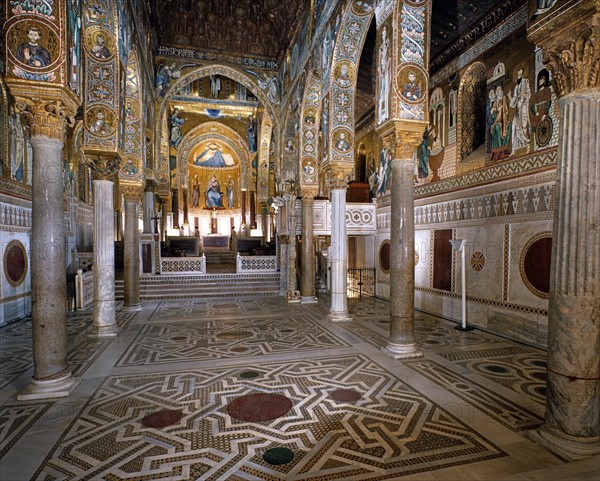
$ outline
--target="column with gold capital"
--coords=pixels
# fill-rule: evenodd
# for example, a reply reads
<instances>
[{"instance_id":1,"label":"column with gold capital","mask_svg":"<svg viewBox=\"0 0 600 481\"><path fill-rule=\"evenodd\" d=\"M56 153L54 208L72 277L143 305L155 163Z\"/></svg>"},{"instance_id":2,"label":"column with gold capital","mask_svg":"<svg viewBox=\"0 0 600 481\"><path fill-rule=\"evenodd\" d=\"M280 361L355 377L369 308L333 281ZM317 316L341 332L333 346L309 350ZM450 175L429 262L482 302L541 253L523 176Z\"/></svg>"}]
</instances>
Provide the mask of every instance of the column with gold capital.
<instances>
[{"instance_id":1,"label":"column with gold capital","mask_svg":"<svg viewBox=\"0 0 600 481\"><path fill-rule=\"evenodd\" d=\"M555 200L549 300L547 380L545 424L538 430L530 432L530 437L562 458L570 460L600 454L600 235L599 230L600 208L600 131L598 127L600 115L600 13L598 1L584 0L566 12L555 11L545 17L541 16L529 26L528 37L542 48L544 61L552 74L553 86L559 98L560 114L556 195Z\"/></svg>"},{"instance_id":2,"label":"column with gold capital","mask_svg":"<svg viewBox=\"0 0 600 481\"><path fill-rule=\"evenodd\" d=\"M139 205L143 192L143 186L136 184L128 184L122 183L120 187L125 199L125 224L124 247L124 302L123 311L128 312L133 312L141 310L140 294L139 289L140 266L139 253Z\"/></svg>"},{"instance_id":3,"label":"column with gold capital","mask_svg":"<svg viewBox=\"0 0 600 481\"><path fill-rule=\"evenodd\" d=\"M33 151L31 262L33 350L34 364L34 374L31 383L18 396L19 400L43 399L68 396L79 381L72 376L67 360L67 329L66 322L67 308L64 216L63 197L63 172L62 151L67 121L76 111L78 100L66 89L41 85L34 89L30 82L13 81L11 89L17 100L16 106L29 126ZM41 98L29 98L30 92L36 92Z\"/></svg>"},{"instance_id":4,"label":"column with gold capital","mask_svg":"<svg viewBox=\"0 0 600 481\"><path fill-rule=\"evenodd\" d=\"M314 198L317 192L312 189L304 188L301 190L302 202L302 249L301 298L301 303L316 303L315 288L315 252L313 222L313 210Z\"/></svg>"},{"instance_id":5,"label":"column with gold capital","mask_svg":"<svg viewBox=\"0 0 600 481\"><path fill-rule=\"evenodd\" d=\"M99 157L93 158L89 157L85 160L91 168L94 175L93 186L94 212L93 263L94 287L94 298L92 335L99 337L116 337L118 330L115 311L115 278L114 255L114 184L113 180L120 163L118 157Z\"/></svg>"},{"instance_id":6,"label":"column with gold capital","mask_svg":"<svg viewBox=\"0 0 600 481\"><path fill-rule=\"evenodd\" d=\"M331 208L331 244L329 250L329 257L331 265L331 302L329 319L335 322L351 321L352 317L348 314L347 301L347 245L346 212L346 192L351 171L340 166L334 166L331 173L330 182Z\"/></svg>"},{"instance_id":7,"label":"column with gold capital","mask_svg":"<svg viewBox=\"0 0 600 481\"><path fill-rule=\"evenodd\" d=\"M390 264L390 335L386 345L382 347L383 352L396 359L417 357L422 355L417 346L414 335L414 270L415 266L414 225L414 164L413 153L420 141L425 124L421 122L402 122L395 126L394 130L382 136L384 140L384 146L391 154L391 193Z\"/></svg>"}]
</instances>

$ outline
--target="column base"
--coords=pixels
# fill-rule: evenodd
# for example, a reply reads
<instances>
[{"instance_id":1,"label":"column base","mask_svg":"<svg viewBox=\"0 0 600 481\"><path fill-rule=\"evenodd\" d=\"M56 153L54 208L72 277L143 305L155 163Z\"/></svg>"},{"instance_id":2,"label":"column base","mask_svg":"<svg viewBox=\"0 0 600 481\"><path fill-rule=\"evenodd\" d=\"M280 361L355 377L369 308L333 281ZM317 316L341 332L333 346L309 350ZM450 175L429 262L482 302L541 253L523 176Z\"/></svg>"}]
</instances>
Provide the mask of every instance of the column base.
<instances>
[{"instance_id":1,"label":"column base","mask_svg":"<svg viewBox=\"0 0 600 481\"><path fill-rule=\"evenodd\" d=\"M300 303L301 301L300 291L295 291L287 290L285 296L288 303Z\"/></svg>"},{"instance_id":2,"label":"column base","mask_svg":"<svg viewBox=\"0 0 600 481\"><path fill-rule=\"evenodd\" d=\"M389 342L386 346L382 346L381 349L384 354L395 359L405 359L418 357L422 357L423 353L418 349L416 343L408 344L397 344Z\"/></svg>"},{"instance_id":3,"label":"column base","mask_svg":"<svg viewBox=\"0 0 600 481\"><path fill-rule=\"evenodd\" d=\"M318 303L318 301L316 297L314 296L302 296L301 299L301 303L304 304L313 304Z\"/></svg>"},{"instance_id":4,"label":"column base","mask_svg":"<svg viewBox=\"0 0 600 481\"><path fill-rule=\"evenodd\" d=\"M461 326L463 325L458 325L454 327L455 330L462 331L470 331L475 330L475 327L468 325L464 327Z\"/></svg>"},{"instance_id":5,"label":"column base","mask_svg":"<svg viewBox=\"0 0 600 481\"><path fill-rule=\"evenodd\" d=\"M600 437L586 438L575 437L549 429L544 426L539 427L541 428L525 432L526 437L546 449L560 458L568 462L600 454Z\"/></svg>"},{"instance_id":6,"label":"column base","mask_svg":"<svg viewBox=\"0 0 600 481\"><path fill-rule=\"evenodd\" d=\"M45 381L41 381L33 379L27 387L17 395L17 401L27 401L45 399L51 399L55 398L68 397L79 384L81 382L81 378L72 377L70 370L69 373L62 378Z\"/></svg>"},{"instance_id":7,"label":"column base","mask_svg":"<svg viewBox=\"0 0 600 481\"><path fill-rule=\"evenodd\" d=\"M346 311L330 311L329 315L328 316L329 320L333 322L351 322L353 321L353 317Z\"/></svg>"},{"instance_id":8,"label":"column base","mask_svg":"<svg viewBox=\"0 0 600 481\"><path fill-rule=\"evenodd\" d=\"M118 326L115 324L111 325L101 326L92 326L91 330L88 335L89 338L112 338L117 337L119 330Z\"/></svg>"},{"instance_id":9,"label":"column base","mask_svg":"<svg viewBox=\"0 0 600 481\"><path fill-rule=\"evenodd\" d=\"M141 304L133 304L135 305L127 306L123 306L121 310L123 311L121 312L137 312L143 309Z\"/></svg>"}]
</instances>

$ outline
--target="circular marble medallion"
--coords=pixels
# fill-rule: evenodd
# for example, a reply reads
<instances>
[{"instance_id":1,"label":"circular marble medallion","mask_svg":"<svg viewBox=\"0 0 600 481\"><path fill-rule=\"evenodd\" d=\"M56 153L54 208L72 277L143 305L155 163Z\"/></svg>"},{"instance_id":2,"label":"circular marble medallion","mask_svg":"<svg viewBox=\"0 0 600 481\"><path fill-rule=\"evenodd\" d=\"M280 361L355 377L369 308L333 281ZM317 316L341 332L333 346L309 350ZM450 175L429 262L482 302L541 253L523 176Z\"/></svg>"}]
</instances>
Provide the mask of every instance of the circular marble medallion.
<instances>
[{"instance_id":1,"label":"circular marble medallion","mask_svg":"<svg viewBox=\"0 0 600 481\"><path fill-rule=\"evenodd\" d=\"M19 240L12 240L7 245L4 252L4 273L9 283L14 287L19 286L24 280L27 274L28 264L27 254L24 246Z\"/></svg>"},{"instance_id":2,"label":"circular marble medallion","mask_svg":"<svg viewBox=\"0 0 600 481\"><path fill-rule=\"evenodd\" d=\"M338 402L354 402L358 400L362 397L360 393L356 391L349 389L338 389L330 392L330 398Z\"/></svg>"},{"instance_id":3,"label":"circular marble medallion","mask_svg":"<svg viewBox=\"0 0 600 481\"><path fill-rule=\"evenodd\" d=\"M292 461L294 457L294 453L291 449L282 447L268 449L263 455L263 458L266 463L273 465L277 465L277 466L286 464Z\"/></svg>"},{"instance_id":4,"label":"circular marble medallion","mask_svg":"<svg viewBox=\"0 0 600 481\"><path fill-rule=\"evenodd\" d=\"M162 410L147 415L139 422L144 426L150 428L154 428L158 429L166 427L172 425L176 424L183 418L183 413L179 410Z\"/></svg>"},{"instance_id":5,"label":"circular marble medallion","mask_svg":"<svg viewBox=\"0 0 600 481\"><path fill-rule=\"evenodd\" d=\"M280 394L262 393L253 393L236 398L229 403L226 409L228 414L233 418L240 421L249 422L264 422L274 420L283 416L291 410L293 405L290 399Z\"/></svg>"}]
</instances>

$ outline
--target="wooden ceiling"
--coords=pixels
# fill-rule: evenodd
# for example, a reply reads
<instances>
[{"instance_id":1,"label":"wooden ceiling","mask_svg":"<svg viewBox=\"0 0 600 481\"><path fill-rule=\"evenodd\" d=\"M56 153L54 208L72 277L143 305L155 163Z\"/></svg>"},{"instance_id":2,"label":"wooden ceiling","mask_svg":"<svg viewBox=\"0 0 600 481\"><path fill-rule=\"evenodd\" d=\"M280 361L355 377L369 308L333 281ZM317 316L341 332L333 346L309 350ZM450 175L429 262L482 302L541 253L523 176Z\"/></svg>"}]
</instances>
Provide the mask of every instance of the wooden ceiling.
<instances>
[{"instance_id":1,"label":"wooden ceiling","mask_svg":"<svg viewBox=\"0 0 600 481\"><path fill-rule=\"evenodd\" d=\"M156 27L159 43L165 45L196 49L213 50L241 55L259 55L274 59L282 58L298 20L310 5L310 0L153 0L154 21Z\"/></svg>"}]
</instances>

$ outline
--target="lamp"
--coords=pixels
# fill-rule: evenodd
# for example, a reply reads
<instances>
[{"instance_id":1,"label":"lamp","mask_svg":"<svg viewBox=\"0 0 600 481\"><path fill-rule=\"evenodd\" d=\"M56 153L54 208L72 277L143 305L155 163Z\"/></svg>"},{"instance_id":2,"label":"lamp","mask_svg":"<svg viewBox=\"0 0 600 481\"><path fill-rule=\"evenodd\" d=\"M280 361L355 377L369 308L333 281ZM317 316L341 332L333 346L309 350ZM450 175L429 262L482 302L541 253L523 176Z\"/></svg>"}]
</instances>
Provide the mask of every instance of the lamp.
<instances>
[{"instance_id":1,"label":"lamp","mask_svg":"<svg viewBox=\"0 0 600 481\"><path fill-rule=\"evenodd\" d=\"M449 241L452 246L453 250L457 252L461 250L461 257L462 273L461 277L462 304L462 320L461 325L455 327L456 330L465 331L471 331L475 328L467 325L466 300L466 280L465 255L465 251L466 239L453 239Z\"/></svg>"}]
</instances>

